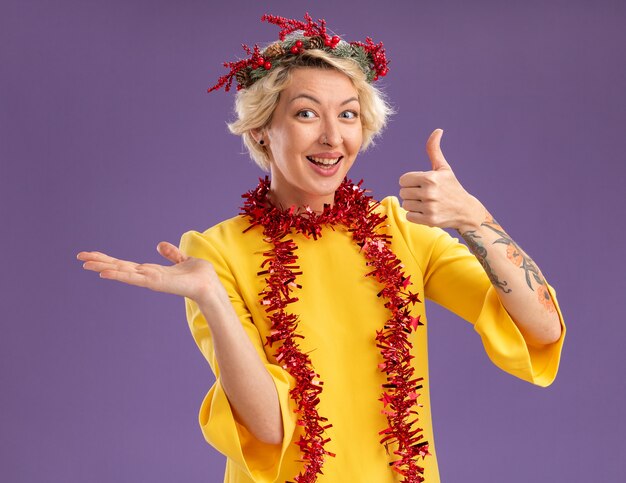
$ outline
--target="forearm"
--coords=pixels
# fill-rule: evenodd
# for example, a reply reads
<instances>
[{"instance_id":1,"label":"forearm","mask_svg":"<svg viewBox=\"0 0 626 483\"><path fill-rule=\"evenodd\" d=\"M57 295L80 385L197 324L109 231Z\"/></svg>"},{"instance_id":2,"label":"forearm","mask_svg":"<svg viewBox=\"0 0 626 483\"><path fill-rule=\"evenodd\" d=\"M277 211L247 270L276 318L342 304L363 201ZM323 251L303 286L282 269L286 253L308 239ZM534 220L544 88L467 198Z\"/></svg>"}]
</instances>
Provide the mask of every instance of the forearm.
<instances>
[{"instance_id":1,"label":"forearm","mask_svg":"<svg viewBox=\"0 0 626 483\"><path fill-rule=\"evenodd\" d=\"M213 338L214 349L219 369L220 382L227 396L236 419L248 429L258 439L269 444L281 444L283 437L283 427L278 396L274 382L241 324L225 291L221 288L198 304L209 325Z\"/></svg>"},{"instance_id":2,"label":"forearm","mask_svg":"<svg viewBox=\"0 0 626 483\"><path fill-rule=\"evenodd\" d=\"M402 206L407 210L407 221L443 228L455 228L466 241L470 249L483 266L502 303L513 319L527 342L533 345L544 345L557 341L562 333L557 311L549 295L546 282L537 266L493 219L479 200L466 191L455 176L440 147L440 142L443 130L437 129L431 135L427 143L427 151L433 170L425 172L408 172L400 177L400 195L403 200Z\"/></svg>"},{"instance_id":3,"label":"forearm","mask_svg":"<svg viewBox=\"0 0 626 483\"><path fill-rule=\"evenodd\" d=\"M479 225L469 225L458 229L471 251L480 262L493 285L499 298L529 344L539 346L555 342L560 337L561 327L557 311L548 292L546 281L537 265L511 238L485 209L483 219Z\"/></svg>"}]
</instances>

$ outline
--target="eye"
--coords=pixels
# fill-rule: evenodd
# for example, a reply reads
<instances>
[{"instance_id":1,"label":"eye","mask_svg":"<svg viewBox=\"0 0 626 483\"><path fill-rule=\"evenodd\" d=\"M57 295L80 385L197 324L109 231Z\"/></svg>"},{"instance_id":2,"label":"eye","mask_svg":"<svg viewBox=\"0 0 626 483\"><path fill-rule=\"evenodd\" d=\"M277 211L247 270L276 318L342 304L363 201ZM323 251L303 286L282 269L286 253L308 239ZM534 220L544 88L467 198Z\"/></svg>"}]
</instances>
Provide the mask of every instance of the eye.
<instances>
[{"instance_id":1,"label":"eye","mask_svg":"<svg viewBox=\"0 0 626 483\"><path fill-rule=\"evenodd\" d=\"M351 110L346 110L348 111L343 111L340 116L347 119L355 119L359 117L359 113L355 111Z\"/></svg>"},{"instance_id":2,"label":"eye","mask_svg":"<svg viewBox=\"0 0 626 483\"><path fill-rule=\"evenodd\" d=\"M299 111L296 116L299 117L307 119L311 119L311 118L315 117L315 112L309 109L305 109L300 111Z\"/></svg>"}]
</instances>

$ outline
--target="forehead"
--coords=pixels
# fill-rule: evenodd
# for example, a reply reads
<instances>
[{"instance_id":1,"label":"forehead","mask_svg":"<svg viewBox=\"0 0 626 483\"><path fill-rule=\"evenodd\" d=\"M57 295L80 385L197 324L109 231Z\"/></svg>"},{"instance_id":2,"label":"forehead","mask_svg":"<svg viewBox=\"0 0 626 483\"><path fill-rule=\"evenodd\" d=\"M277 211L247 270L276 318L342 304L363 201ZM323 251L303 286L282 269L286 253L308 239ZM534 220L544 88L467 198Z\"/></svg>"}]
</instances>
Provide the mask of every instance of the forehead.
<instances>
[{"instance_id":1,"label":"forehead","mask_svg":"<svg viewBox=\"0 0 626 483\"><path fill-rule=\"evenodd\" d=\"M295 97L301 94L306 94L311 95L320 100L331 102L335 100L342 102L347 98L352 97L358 97L358 93L352 81L346 74L334 69L326 69L307 67L295 68L291 75L291 80L281 94L282 102L289 102Z\"/></svg>"}]
</instances>

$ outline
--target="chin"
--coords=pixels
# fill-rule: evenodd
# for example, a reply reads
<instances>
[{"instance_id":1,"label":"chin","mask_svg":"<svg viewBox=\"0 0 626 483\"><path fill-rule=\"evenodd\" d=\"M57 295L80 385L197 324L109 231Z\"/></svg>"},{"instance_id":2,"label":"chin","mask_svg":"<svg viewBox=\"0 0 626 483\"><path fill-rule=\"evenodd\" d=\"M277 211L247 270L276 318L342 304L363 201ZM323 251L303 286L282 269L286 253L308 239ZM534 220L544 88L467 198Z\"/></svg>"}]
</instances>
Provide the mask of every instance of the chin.
<instances>
[{"instance_id":1,"label":"chin","mask_svg":"<svg viewBox=\"0 0 626 483\"><path fill-rule=\"evenodd\" d=\"M341 184L345 176L341 176L343 177L331 180L328 180L323 183L317 185L311 190L311 194L317 196L329 196L334 194Z\"/></svg>"}]
</instances>

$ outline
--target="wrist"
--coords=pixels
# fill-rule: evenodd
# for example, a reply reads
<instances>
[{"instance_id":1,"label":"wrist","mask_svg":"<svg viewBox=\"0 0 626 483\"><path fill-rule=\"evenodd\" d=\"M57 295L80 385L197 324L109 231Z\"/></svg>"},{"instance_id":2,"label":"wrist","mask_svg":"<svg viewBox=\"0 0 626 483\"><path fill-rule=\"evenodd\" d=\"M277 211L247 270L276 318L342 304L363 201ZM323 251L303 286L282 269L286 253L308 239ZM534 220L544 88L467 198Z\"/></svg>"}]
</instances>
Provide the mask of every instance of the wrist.
<instances>
[{"instance_id":1,"label":"wrist","mask_svg":"<svg viewBox=\"0 0 626 483\"><path fill-rule=\"evenodd\" d=\"M200 308L206 308L212 310L225 306L225 302L229 302L228 296L220 283L220 285L216 287L208 287L192 299L197 303Z\"/></svg>"},{"instance_id":2,"label":"wrist","mask_svg":"<svg viewBox=\"0 0 626 483\"><path fill-rule=\"evenodd\" d=\"M205 307L211 309L215 309L228 303L230 303L229 297L223 285L213 269L208 275L209 276L204 277L194 296L190 298L200 307Z\"/></svg>"},{"instance_id":3,"label":"wrist","mask_svg":"<svg viewBox=\"0 0 626 483\"><path fill-rule=\"evenodd\" d=\"M461 234L478 229L485 220L487 216L487 211L483 204L476 198L470 195L469 201L466 205L467 209L460 221L457 225L456 230Z\"/></svg>"}]
</instances>

